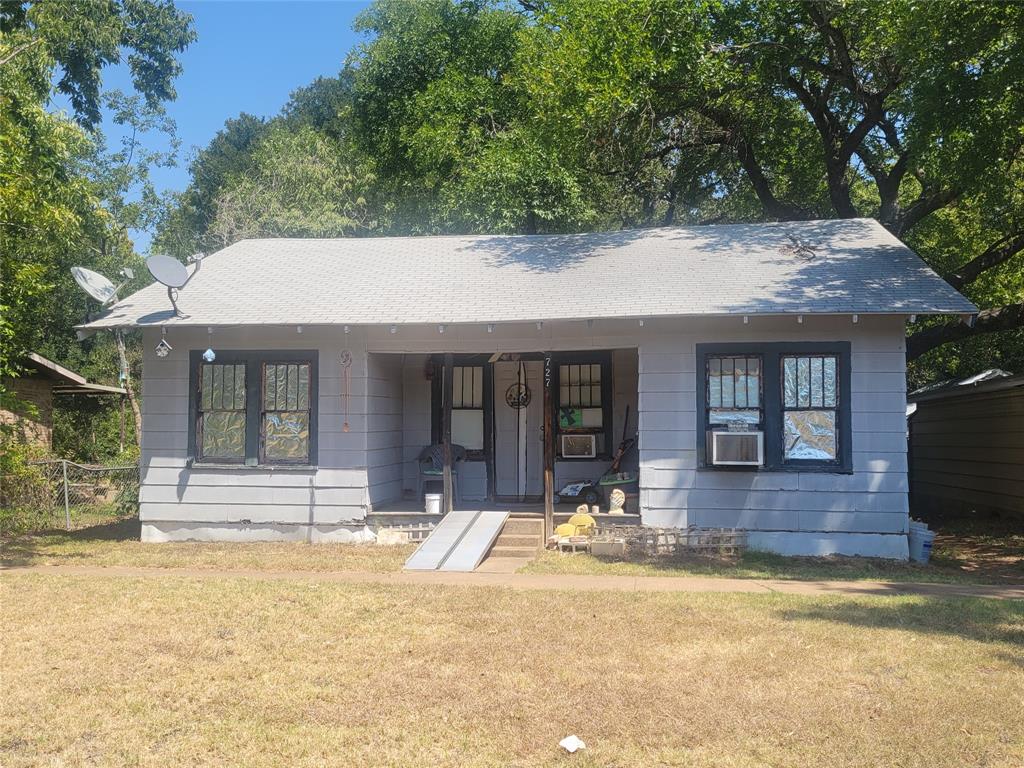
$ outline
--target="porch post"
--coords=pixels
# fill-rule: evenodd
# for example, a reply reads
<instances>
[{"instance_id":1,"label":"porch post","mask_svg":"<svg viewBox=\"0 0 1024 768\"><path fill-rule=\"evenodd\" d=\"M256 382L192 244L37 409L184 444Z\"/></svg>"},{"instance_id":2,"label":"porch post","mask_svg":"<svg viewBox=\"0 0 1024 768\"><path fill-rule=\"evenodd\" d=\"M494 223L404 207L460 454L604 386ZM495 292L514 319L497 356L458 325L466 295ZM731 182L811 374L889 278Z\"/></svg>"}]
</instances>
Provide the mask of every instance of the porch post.
<instances>
[{"instance_id":1,"label":"porch post","mask_svg":"<svg viewBox=\"0 0 1024 768\"><path fill-rule=\"evenodd\" d=\"M451 444L451 428L453 385L453 353L446 353L444 357L443 376L442 411L443 485L444 513L448 515L453 509L452 455Z\"/></svg>"},{"instance_id":2,"label":"porch post","mask_svg":"<svg viewBox=\"0 0 1024 768\"><path fill-rule=\"evenodd\" d=\"M543 467L544 489L544 532L545 542L553 533L554 463L555 436L554 432L552 356L550 352L545 352L543 359Z\"/></svg>"}]
</instances>

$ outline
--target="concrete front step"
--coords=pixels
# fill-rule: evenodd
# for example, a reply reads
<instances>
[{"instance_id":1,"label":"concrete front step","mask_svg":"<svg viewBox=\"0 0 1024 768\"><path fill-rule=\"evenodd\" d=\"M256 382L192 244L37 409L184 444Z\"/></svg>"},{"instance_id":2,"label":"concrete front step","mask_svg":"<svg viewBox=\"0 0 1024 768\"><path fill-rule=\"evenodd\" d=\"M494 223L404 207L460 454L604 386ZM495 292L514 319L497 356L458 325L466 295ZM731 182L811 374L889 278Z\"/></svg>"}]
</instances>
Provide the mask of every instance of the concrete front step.
<instances>
[{"instance_id":1,"label":"concrete front step","mask_svg":"<svg viewBox=\"0 0 1024 768\"><path fill-rule=\"evenodd\" d=\"M506 521L502 530L502 535L506 534L517 535L531 535L542 536L544 527L543 520L521 519L510 518Z\"/></svg>"},{"instance_id":2,"label":"concrete front step","mask_svg":"<svg viewBox=\"0 0 1024 768\"><path fill-rule=\"evenodd\" d=\"M494 546L488 554L487 558L522 558L531 559L536 556L539 547L522 547L500 546Z\"/></svg>"},{"instance_id":3,"label":"concrete front step","mask_svg":"<svg viewBox=\"0 0 1024 768\"><path fill-rule=\"evenodd\" d=\"M536 549L540 548L543 544L542 538L539 534L529 535L523 535L509 534L502 532L493 545L497 547L532 547Z\"/></svg>"}]
</instances>

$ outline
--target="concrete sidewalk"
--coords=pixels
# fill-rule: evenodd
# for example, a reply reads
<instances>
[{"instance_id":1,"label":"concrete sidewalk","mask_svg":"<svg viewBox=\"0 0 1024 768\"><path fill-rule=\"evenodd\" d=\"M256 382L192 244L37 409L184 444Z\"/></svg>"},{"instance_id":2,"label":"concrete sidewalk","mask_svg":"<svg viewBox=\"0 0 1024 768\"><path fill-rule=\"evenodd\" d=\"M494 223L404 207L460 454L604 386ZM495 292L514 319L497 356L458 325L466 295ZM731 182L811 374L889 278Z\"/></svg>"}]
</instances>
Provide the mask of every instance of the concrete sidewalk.
<instances>
[{"instance_id":1,"label":"concrete sidewalk","mask_svg":"<svg viewBox=\"0 0 1024 768\"><path fill-rule=\"evenodd\" d=\"M910 595L946 598L971 597L1010 600L1024 600L1024 585L986 585L852 581L809 581L738 579L711 577L650 577L557 575L498 573L399 572L395 573L233 570L209 570L189 568L168 568L63 566L19 566L0 569L0 574L138 578L249 579L265 581L308 581L330 583L401 585L435 585L508 588L527 590L561 590L718 593L776 593L809 596L849 595L856 596L887 596Z\"/></svg>"}]
</instances>

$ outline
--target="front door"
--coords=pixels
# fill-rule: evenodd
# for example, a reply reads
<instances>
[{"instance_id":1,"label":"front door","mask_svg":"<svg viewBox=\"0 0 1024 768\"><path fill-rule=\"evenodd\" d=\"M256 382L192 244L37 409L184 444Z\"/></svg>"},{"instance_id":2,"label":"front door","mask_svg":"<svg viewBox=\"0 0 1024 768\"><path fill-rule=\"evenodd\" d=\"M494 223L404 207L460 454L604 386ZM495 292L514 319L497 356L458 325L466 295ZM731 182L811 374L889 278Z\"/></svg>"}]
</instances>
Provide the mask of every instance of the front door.
<instances>
[{"instance_id":1,"label":"front door","mask_svg":"<svg viewBox=\"0 0 1024 768\"><path fill-rule=\"evenodd\" d=\"M539 497L543 495L543 389L541 361L497 361L493 367L494 395L495 492L497 496L507 498Z\"/></svg>"}]
</instances>

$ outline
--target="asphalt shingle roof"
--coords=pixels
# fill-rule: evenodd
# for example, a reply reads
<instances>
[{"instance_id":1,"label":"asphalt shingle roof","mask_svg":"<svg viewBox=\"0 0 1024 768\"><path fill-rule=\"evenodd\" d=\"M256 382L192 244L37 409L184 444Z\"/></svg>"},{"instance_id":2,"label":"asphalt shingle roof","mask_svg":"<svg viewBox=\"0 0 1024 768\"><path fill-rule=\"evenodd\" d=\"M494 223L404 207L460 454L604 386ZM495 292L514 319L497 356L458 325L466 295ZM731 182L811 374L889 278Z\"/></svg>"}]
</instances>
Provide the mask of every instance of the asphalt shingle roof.
<instances>
[{"instance_id":1,"label":"asphalt shingle roof","mask_svg":"<svg viewBox=\"0 0 1024 768\"><path fill-rule=\"evenodd\" d=\"M585 319L595 317L642 317L740 314L825 313L975 313L975 307L933 272L918 256L873 219L841 220L650 229L573 235L405 237L346 239L262 239L241 241L205 258L200 273L181 291L177 303L186 317L174 317L164 287L156 283L124 299L86 328L144 325L218 325L471 323Z\"/></svg>"}]
</instances>

